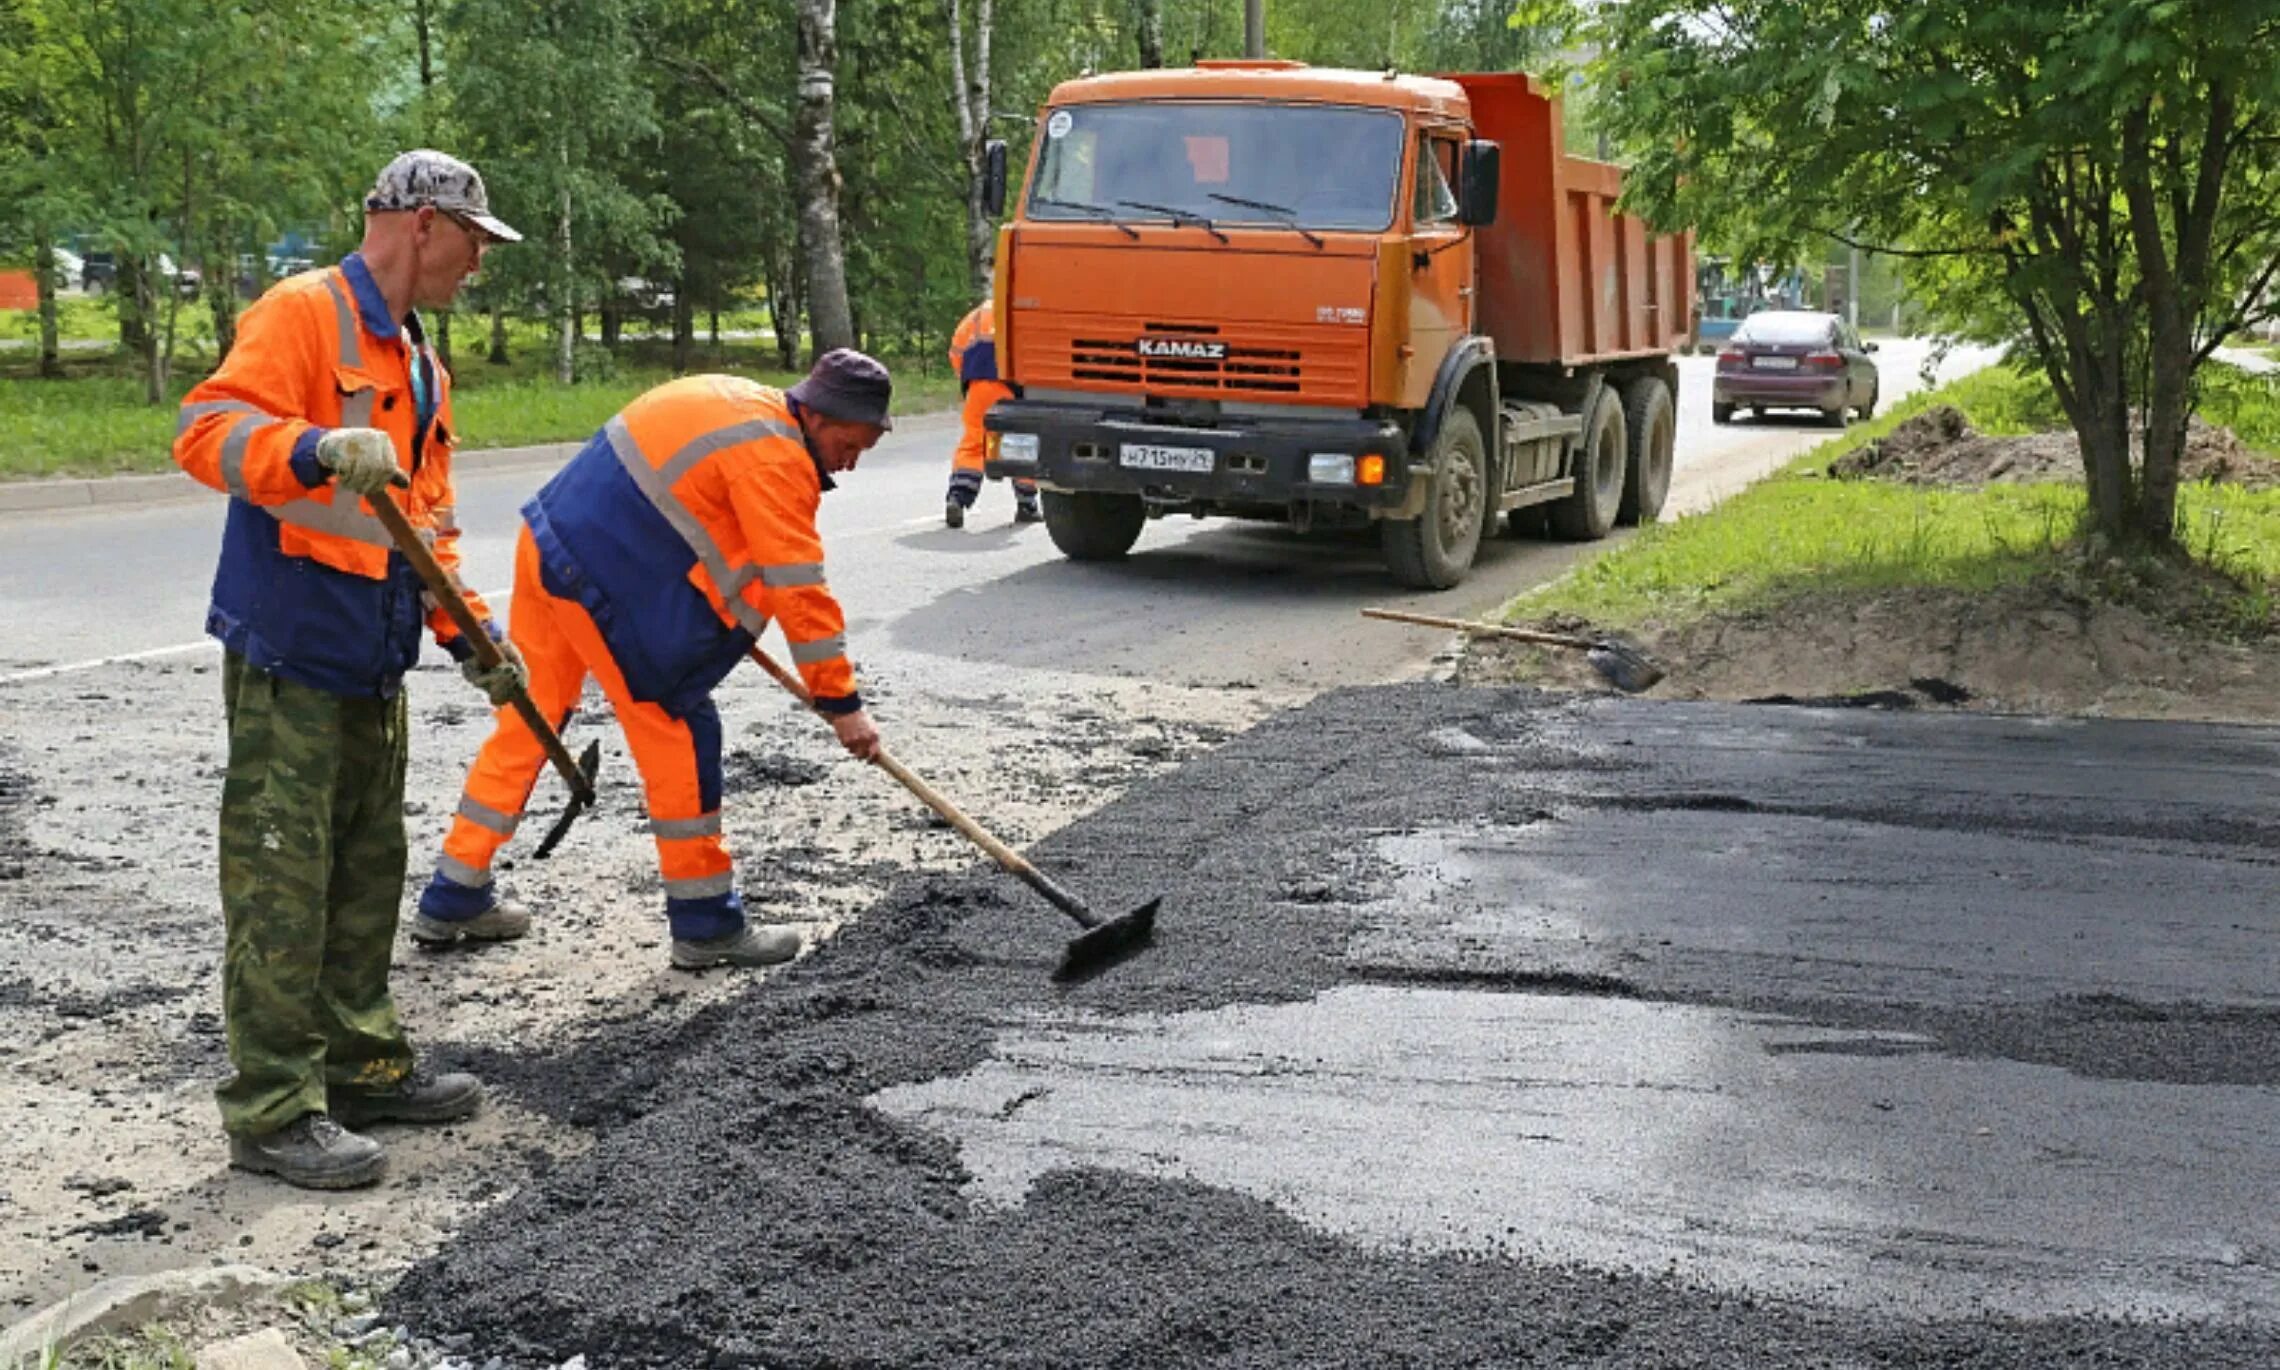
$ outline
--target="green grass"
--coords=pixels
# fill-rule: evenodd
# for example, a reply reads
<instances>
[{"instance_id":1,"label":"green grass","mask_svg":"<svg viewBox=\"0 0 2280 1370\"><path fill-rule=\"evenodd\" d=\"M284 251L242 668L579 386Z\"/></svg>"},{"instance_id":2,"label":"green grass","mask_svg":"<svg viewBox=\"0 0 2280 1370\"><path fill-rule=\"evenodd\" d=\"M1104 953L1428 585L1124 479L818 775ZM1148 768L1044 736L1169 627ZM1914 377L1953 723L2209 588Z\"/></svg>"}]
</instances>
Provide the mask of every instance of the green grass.
<instances>
[{"instance_id":1,"label":"green grass","mask_svg":"<svg viewBox=\"0 0 2280 1370\"><path fill-rule=\"evenodd\" d=\"M10 356L10 370L0 370L0 463L0 479L152 473L174 470L170 452L179 398L204 370L203 364L183 366L168 405L148 406L130 363L114 356L68 358L68 380L31 380L26 358ZM463 450L584 439L633 398L671 376L669 344L629 340L614 358L594 344L581 351L581 361L595 377L567 387L553 381L551 360L533 344L511 352L511 364L495 367L482 359L488 332L457 334L459 365L455 372L454 407ZM894 412L904 416L956 407L958 390L945 365L927 363L894 361L897 378ZM774 348L755 341L724 343L718 352L702 344L702 333L691 363L696 369L734 372L782 387L798 378L776 368Z\"/></svg>"},{"instance_id":2,"label":"green grass","mask_svg":"<svg viewBox=\"0 0 2280 1370\"><path fill-rule=\"evenodd\" d=\"M1982 432L2017 434L2052 428L2056 405L2045 381L1993 367L1903 402L1874 421L1819 446L1710 512L1651 528L1564 579L1507 605L1507 620L1571 614L1614 628L1768 609L1802 593L1867 593L1912 588L1978 592L2058 574L2102 593L2132 593L2105 572L2086 572L2074 547L2086 497L2080 483L2055 482L1947 490L1873 480L1838 481L1824 475L1830 461L1938 403L1956 404ZM2190 555L2232 588L2215 589L2205 579L2167 609L2246 634L2263 631L2280 581L2280 492L2191 484L2179 494L2179 541ZM2228 368L2212 377L2208 405L2212 421L2237 423L2252 446L2280 450L2280 387L2252 382ZM2181 581L2124 566L2120 580L2177 587Z\"/></svg>"}]
</instances>

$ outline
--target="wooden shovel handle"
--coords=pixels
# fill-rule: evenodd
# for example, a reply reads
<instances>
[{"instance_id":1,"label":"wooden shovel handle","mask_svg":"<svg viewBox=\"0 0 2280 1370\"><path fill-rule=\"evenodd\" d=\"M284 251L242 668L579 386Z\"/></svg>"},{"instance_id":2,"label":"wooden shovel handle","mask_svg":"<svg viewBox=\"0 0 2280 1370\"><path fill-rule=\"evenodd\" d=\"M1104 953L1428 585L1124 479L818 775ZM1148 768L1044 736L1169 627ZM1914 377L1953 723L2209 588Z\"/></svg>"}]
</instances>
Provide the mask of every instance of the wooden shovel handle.
<instances>
[{"instance_id":1,"label":"wooden shovel handle","mask_svg":"<svg viewBox=\"0 0 2280 1370\"><path fill-rule=\"evenodd\" d=\"M874 762L987 853L1005 869L1037 886L1046 879L1030 863L881 747ZM753 660L801 703L813 709L813 700L804 683L755 644L749 651Z\"/></svg>"},{"instance_id":2,"label":"wooden shovel handle","mask_svg":"<svg viewBox=\"0 0 2280 1370\"><path fill-rule=\"evenodd\" d=\"M1541 644L1588 650L1602 646L1600 642L1578 637L1476 621L1452 619L1377 608L1364 608L1359 612L1369 618L1420 625Z\"/></svg>"},{"instance_id":3,"label":"wooden shovel handle","mask_svg":"<svg viewBox=\"0 0 2280 1370\"><path fill-rule=\"evenodd\" d=\"M367 498L374 513L436 600L472 647L476 661L487 670L504 662L505 656L458 590L452 579L391 495L384 492ZM525 690L517 689L510 701L541 744L579 803L590 805L594 799L592 786L552 724L539 710Z\"/></svg>"}]
</instances>

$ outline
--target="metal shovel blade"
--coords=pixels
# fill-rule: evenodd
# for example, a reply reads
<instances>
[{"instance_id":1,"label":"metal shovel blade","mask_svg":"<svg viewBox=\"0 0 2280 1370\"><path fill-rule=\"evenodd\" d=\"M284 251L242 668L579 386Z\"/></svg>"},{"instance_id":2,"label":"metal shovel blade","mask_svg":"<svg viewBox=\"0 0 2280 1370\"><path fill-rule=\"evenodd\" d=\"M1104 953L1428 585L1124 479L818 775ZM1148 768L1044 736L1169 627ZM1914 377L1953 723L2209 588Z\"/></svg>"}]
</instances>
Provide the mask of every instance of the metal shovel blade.
<instances>
[{"instance_id":1,"label":"metal shovel blade","mask_svg":"<svg viewBox=\"0 0 2280 1370\"><path fill-rule=\"evenodd\" d=\"M1162 900L1158 897L1119 917L1099 923L1070 941L1052 977L1056 981L1067 985L1089 979L1138 954L1152 943L1156 916Z\"/></svg>"},{"instance_id":2,"label":"metal shovel blade","mask_svg":"<svg viewBox=\"0 0 2280 1370\"><path fill-rule=\"evenodd\" d=\"M545 835L534 853L534 859L546 859L558 845L575 821L589 806L588 798L573 793L567 806ZM590 743L578 758L578 769L585 779L587 796L593 794L600 758L599 741Z\"/></svg>"},{"instance_id":3,"label":"metal shovel blade","mask_svg":"<svg viewBox=\"0 0 2280 1370\"><path fill-rule=\"evenodd\" d=\"M1664 678L1665 673L1662 668L1639 652L1617 643L1603 643L1588 649L1586 660L1596 672L1625 693L1642 693Z\"/></svg>"}]
</instances>

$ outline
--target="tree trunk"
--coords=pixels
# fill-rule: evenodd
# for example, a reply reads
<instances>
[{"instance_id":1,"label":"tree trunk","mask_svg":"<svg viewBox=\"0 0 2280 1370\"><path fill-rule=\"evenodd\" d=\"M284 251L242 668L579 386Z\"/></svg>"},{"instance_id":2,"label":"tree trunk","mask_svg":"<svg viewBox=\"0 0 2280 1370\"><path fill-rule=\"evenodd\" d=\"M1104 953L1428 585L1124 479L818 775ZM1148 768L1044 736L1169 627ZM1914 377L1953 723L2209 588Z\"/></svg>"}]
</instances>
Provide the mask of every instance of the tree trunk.
<instances>
[{"instance_id":1,"label":"tree trunk","mask_svg":"<svg viewBox=\"0 0 2280 1370\"><path fill-rule=\"evenodd\" d=\"M1163 19L1162 0L1135 0L1135 29L1141 67L1147 69L1161 68L1164 64L1163 51Z\"/></svg>"},{"instance_id":2,"label":"tree trunk","mask_svg":"<svg viewBox=\"0 0 2280 1370\"><path fill-rule=\"evenodd\" d=\"M43 379L61 379L63 375L60 359L59 327L55 283L56 265L52 240L44 227L37 229L34 254L39 322L39 354L37 375Z\"/></svg>"},{"instance_id":3,"label":"tree trunk","mask_svg":"<svg viewBox=\"0 0 2280 1370\"><path fill-rule=\"evenodd\" d=\"M620 305L615 300L604 300L599 307L602 345L613 352L618 348L622 335L623 315Z\"/></svg>"},{"instance_id":4,"label":"tree trunk","mask_svg":"<svg viewBox=\"0 0 2280 1370\"><path fill-rule=\"evenodd\" d=\"M556 273L558 287L554 304L558 315L557 380L564 385L573 384L575 377L575 336L579 329L575 297L575 274L572 268L572 207L568 182L568 153L566 143L562 149L562 172L564 177L558 201L557 243L560 259Z\"/></svg>"},{"instance_id":5,"label":"tree trunk","mask_svg":"<svg viewBox=\"0 0 2280 1370\"><path fill-rule=\"evenodd\" d=\"M950 0L950 55L959 132L967 174L966 217L968 267L973 299L985 298L991 290L996 226L985 204L986 145L990 104L993 0L976 0L974 59L970 73L965 60L964 26L961 0Z\"/></svg>"},{"instance_id":6,"label":"tree trunk","mask_svg":"<svg viewBox=\"0 0 2280 1370\"><path fill-rule=\"evenodd\" d=\"M492 365L507 365L510 361L503 304L494 301L490 309L490 345L487 360Z\"/></svg>"},{"instance_id":7,"label":"tree trunk","mask_svg":"<svg viewBox=\"0 0 2280 1370\"><path fill-rule=\"evenodd\" d=\"M676 375L685 374L690 370L693 348L693 335L694 305L689 278L685 272L676 282L672 327L672 366Z\"/></svg>"},{"instance_id":8,"label":"tree trunk","mask_svg":"<svg viewBox=\"0 0 2280 1370\"><path fill-rule=\"evenodd\" d=\"M217 235L208 252L204 283L207 302L211 313L216 344L216 365L226 358L233 347L237 314L236 265L228 235Z\"/></svg>"},{"instance_id":9,"label":"tree trunk","mask_svg":"<svg viewBox=\"0 0 2280 1370\"><path fill-rule=\"evenodd\" d=\"M806 300L816 352L854 345L838 207L840 184L833 135L836 48L835 25L836 0L797 0L799 28L797 105L793 144L797 175Z\"/></svg>"},{"instance_id":10,"label":"tree trunk","mask_svg":"<svg viewBox=\"0 0 2280 1370\"><path fill-rule=\"evenodd\" d=\"M139 360L144 358L149 331L141 262L134 254L122 249L114 253L115 267L110 287L117 301L120 345L127 354Z\"/></svg>"}]
</instances>

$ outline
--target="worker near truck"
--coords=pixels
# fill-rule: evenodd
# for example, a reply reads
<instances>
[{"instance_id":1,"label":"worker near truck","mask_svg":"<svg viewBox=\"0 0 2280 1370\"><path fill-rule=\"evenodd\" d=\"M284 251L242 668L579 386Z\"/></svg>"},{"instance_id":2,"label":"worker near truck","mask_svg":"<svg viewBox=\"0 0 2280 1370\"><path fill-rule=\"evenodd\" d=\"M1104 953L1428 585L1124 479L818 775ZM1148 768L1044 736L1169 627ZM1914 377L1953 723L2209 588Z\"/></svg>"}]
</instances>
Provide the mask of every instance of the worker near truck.
<instances>
[{"instance_id":1,"label":"worker near truck","mask_svg":"<svg viewBox=\"0 0 2280 1370\"><path fill-rule=\"evenodd\" d=\"M613 417L523 509L510 616L513 639L529 664L528 695L545 717L566 718L591 676L609 700L642 777L663 884L674 968L759 967L789 960L801 949L797 932L747 922L722 831L721 722L711 694L775 621L814 701L850 754L869 761L881 748L846 654L844 613L827 585L817 518L821 498L890 427L891 378L885 366L860 352L839 348L820 356L809 376L784 393L732 375L694 375L658 385ZM503 707L472 769L410 931L418 941L501 940L523 934L529 915L495 891L493 857L514 834L547 756L518 711Z\"/></svg>"},{"instance_id":2,"label":"worker near truck","mask_svg":"<svg viewBox=\"0 0 2280 1370\"><path fill-rule=\"evenodd\" d=\"M978 498L983 483L986 454L985 418L993 407L1016 392L1000 379L997 366L993 299L986 298L959 323L949 347L949 360L960 382L963 399L961 437L954 453L945 506L945 523L952 529L962 528L966 515ZM1043 520L1035 481L1016 478L1012 482L1016 499L1015 523L1034 523Z\"/></svg>"},{"instance_id":3,"label":"worker near truck","mask_svg":"<svg viewBox=\"0 0 2280 1370\"><path fill-rule=\"evenodd\" d=\"M184 397L172 455L192 477L231 496L206 628L221 641L228 758L219 828L219 876L224 921L223 1014L233 1075L217 1092L232 1165L310 1188L348 1188L377 1181L386 1163L380 1144L347 1129L377 1122L440 1123L472 1115L484 1099L475 1077L419 1068L389 992L389 972L407 857L403 802L408 739L403 677L419 655L423 587L363 501L398 498L408 520L430 538L438 561L457 572L450 377L426 339L417 310L447 308L493 244L519 236L490 213L481 177L462 161L424 149L390 161L366 198L362 246L335 266L279 282L247 311L223 365ZM431 609L426 626L494 702L510 695L521 670L513 657L485 672L449 617Z\"/></svg>"}]
</instances>

